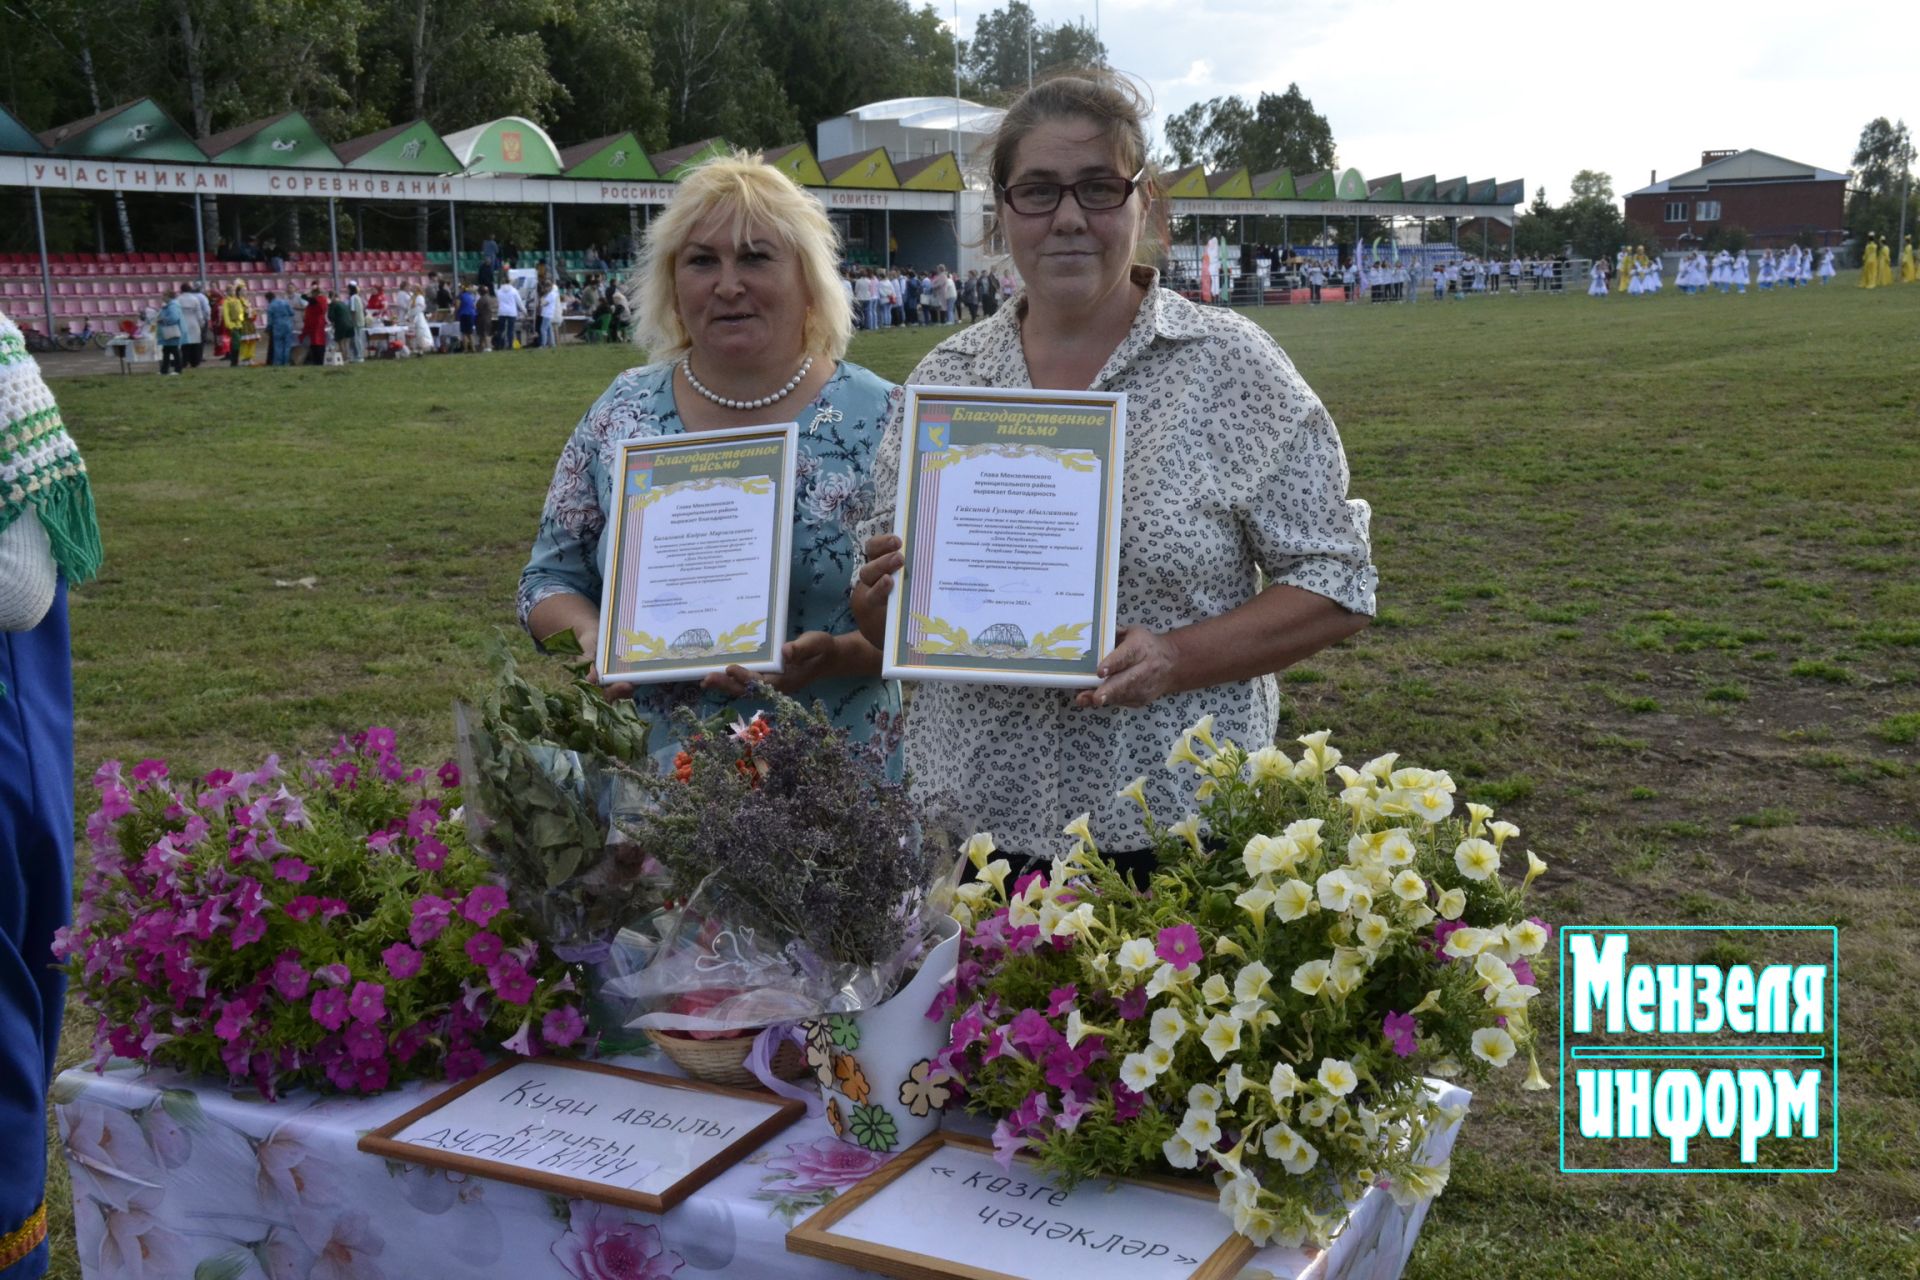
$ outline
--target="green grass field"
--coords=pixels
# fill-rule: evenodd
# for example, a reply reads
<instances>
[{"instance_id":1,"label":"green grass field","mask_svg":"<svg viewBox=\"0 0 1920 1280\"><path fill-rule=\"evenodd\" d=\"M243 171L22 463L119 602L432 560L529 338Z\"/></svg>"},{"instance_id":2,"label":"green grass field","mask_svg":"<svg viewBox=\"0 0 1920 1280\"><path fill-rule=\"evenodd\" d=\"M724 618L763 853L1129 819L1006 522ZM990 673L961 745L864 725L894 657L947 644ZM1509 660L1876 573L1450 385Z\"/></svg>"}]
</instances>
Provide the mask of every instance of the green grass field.
<instances>
[{"instance_id":1,"label":"green grass field","mask_svg":"<svg viewBox=\"0 0 1920 1280\"><path fill-rule=\"evenodd\" d=\"M1354 494L1372 501L1382 613L1368 633L1284 675L1289 734L1328 726L1350 757L1389 751L1454 773L1467 796L1495 803L1553 867L1535 891L1553 922L1840 925L1841 1171L1831 1176L1574 1177L1558 1173L1556 1095L1518 1092L1518 1074L1481 1092L1409 1273L1411 1277L1870 1278L1920 1275L1920 902L1908 874L1920 845L1920 287L1863 293L1838 284L1769 296L1590 300L1571 296L1256 312L1330 407L1347 441ZM512 593L562 439L631 352L576 348L332 370L212 371L181 379L64 378L55 387L93 473L109 553L104 576L73 603L80 776L103 757L168 756L177 771L320 749L338 732L381 721L424 749L450 747L449 701L477 675L483 636L512 622ZM851 357L897 380L936 337L911 330L858 339ZM57 1203L58 1276L77 1276L68 1210ZM71 1021L67 1062L88 1043Z\"/></svg>"}]
</instances>

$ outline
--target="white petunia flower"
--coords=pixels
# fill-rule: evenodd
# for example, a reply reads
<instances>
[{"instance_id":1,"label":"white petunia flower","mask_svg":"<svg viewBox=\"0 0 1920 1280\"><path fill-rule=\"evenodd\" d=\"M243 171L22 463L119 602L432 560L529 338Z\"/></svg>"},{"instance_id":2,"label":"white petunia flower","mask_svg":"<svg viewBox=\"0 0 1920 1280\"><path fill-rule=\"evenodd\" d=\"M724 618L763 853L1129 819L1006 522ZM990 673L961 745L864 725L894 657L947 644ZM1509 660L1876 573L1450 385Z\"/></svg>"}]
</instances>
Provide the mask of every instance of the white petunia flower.
<instances>
[{"instance_id":1,"label":"white petunia flower","mask_svg":"<svg viewBox=\"0 0 1920 1280\"><path fill-rule=\"evenodd\" d=\"M1483 952L1475 958L1475 971L1477 976L1490 987L1501 988L1513 985L1517 980L1509 964L1489 952Z\"/></svg>"},{"instance_id":2,"label":"white petunia flower","mask_svg":"<svg viewBox=\"0 0 1920 1280\"><path fill-rule=\"evenodd\" d=\"M1090 818L1090 813L1082 813L1063 828L1063 835L1077 839L1087 846L1092 847L1095 843L1089 826Z\"/></svg>"},{"instance_id":3,"label":"white petunia flower","mask_svg":"<svg viewBox=\"0 0 1920 1280\"><path fill-rule=\"evenodd\" d=\"M1164 1007L1155 1011L1150 1022L1150 1037L1153 1042L1171 1049L1188 1030L1188 1023L1178 1010Z\"/></svg>"},{"instance_id":4,"label":"white petunia flower","mask_svg":"<svg viewBox=\"0 0 1920 1280\"><path fill-rule=\"evenodd\" d=\"M1262 921L1275 899L1275 893L1264 878L1253 886L1239 894L1235 900L1236 904L1248 914L1255 923Z\"/></svg>"},{"instance_id":5,"label":"white petunia flower","mask_svg":"<svg viewBox=\"0 0 1920 1280\"><path fill-rule=\"evenodd\" d=\"M1444 919L1457 921L1466 909L1466 896L1464 890L1456 887L1443 892L1437 905L1438 914Z\"/></svg>"},{"instance_id":6,"label":"white petunia flower","mask_svg":"<svg viewBox=\"0 0 1920 1280\"><path fill-rule=\"evenodd\" d=\"M1469 815L1468 834L1477 837L1482 836L1486 830L1486 821L1493 816L1493 809L1487 805L1469 802L1466 807Z\"/></svg>"},{"instance_id":7,"label":"white petunia flower","mask_svg":"<svg viewBox=\"0 0 1920 1280\"><path fill-rule=\"evenodd\" d=\"M1270 746L1254 751L1249 757L1251 779L1255 784L1288 780L1292 777L1293 763L1280 749Z\"/></svg>"},{"instance_id":8,"label":"white petunia flower","mask_svg":"<svg viewBox=\"0 0 1920 1280\"><path fill-rule=\"evenodd\" d=\"M1299 1134L1284 1122L1276 1122L1268 1127L1262 1135L1262 1146L1269 1158L1277 1160L1285 1160L1290 1154L1295 1154L1304 1143Z\"/></svg>"},{"instance_id":9,"label":"white petunia flower","mask_svg":"<svg viewBox=\"0 0 1920 1280\"><path fill-rule=\"evenodd\" d=\"M980 870L979 879L992 885L996 893L1004 897L1005 893L1005 881L1011 870L1011 864L1006 860L997 858L990 861Z\"/></svg>"},{"instance_id":10,"label":"white petunia flower","mask_svg":"<svg viewBox=\"0 0 1920 1280\"><path fill-rule=\"evenodd\" d=\"M1191 1169L1198 1167L1198 1152L1194 1144L1177 1132L1163 1144L1163 1155L1169 1164L1176 1168Z\"/></svg>"},{"instance_id":11,"label":"white petunia flower","mask_svg":"<svg viewBox=\"0 0 1920 1280\"><path fill-rule=\"evenodd\" d=\"M1154 967L1157 959L1153 943L1146 938L1134 938L1121 944L1116 958L1123 974L1138 974Z\"/></svg>"},{"instance_id":12,"label":"white petunia flower","mask_svg":"<svg viewBox=\"0 0 1920 1280\"><path fill-rule=\"evenodd\" d=\"M1423 929L1437 918L1434 910L1424 903L1413 905L1406 914L1405 921L1409 928L1416 930Z\"/></svg>"},{"instance_id":13,"label":"white petunia flower","mask_svg":"<svg viewBox=\"0 0 1920 1280\"><path fill-rule=\"evenodd\" d=\"M1167 829L1168 834L1186 841L1197 857L1202 851L1199 834L1199 819L1197 814L1188 814L1180 821L1170 825Z\"/></svg>"},{"instance_id":14,"label":"white petunia flower","mask_svg":"<svg viewBox=\"0 0 1920 1280\"><path fill-rule=\"evenodd\" d=\"M1390 926L1386 919L1376 914L1370 913L1362 916L1356 926L1355 933L1356 937L1365 947L1376 950L1385 944L1390 935Z\"/></svg>"},{"instance_id":15,"label":"white petunia flower","mask_svg":"<svg viewBox=\"0 0 1920 1280\"><path fill-rule=\"evenodd\" d=\"M1428 787L1407 794L1407 802L1414 816L1430 824L1436 824L1452 814L1454 806L1452 794L1438 787Z\"/></svg>"},{"instance_id":16,"label":"white petunia flower","mask_svg":"<svg viewBox=\"0 0 1920 1280\"><path fill-rule=\"evenodd\" d=\"M1234 981L1234 996L1237 1001L1256 1000L1271 993L1270 982L1273 972L1263 963L1255 961L1241 968Z\"/></svg>"},{"instance_id":17,"label":"white petunia flower","mask_svg":"<svg viewBox=\"0 0 1920 1280\"><path fill-rule=\"evenodd\" d=\"M1301 1107L1298 1114L1301 1122L1314 1127L1323 1127L1329 1118L1334 1114L1335 1102L1326 1096L1312 1098Z\"/></svg>"},{"instance_id":18,"label":"white petunia flower","mask_svg":"<svg viewBox=\"0 0 1920 1280\"><path fill-rule=\"evenodd\" d=\"M1413 862L1417 851L1411 839L1404 830L1396 828L1386 832L1379 846L1379 851L1384 864L1389 868L1405 866Z\"/></svg>"},{"instance_id":19,"label":"white petunia flower","mask_svg":"<svg viewBox=\"0 0 1920 1280\"><path fill-rule=\"evenodd\" d=\"M1531 920L1524 920L1506 927L1506 938L1520 955L1527 956L1539 954L1548 942L1547 932L1543 927Z\"/></svg>"},{"instance_id":20,"label":"white petunia flower","mask_svg":"<svg viewBox=\"0 0 1920 1280\"><path fill-rule=\"evenodd\" d=\"M1156 998L1168 991L1190 985L1192 978L1192 970L1177 970L1169 963L1161 963L1144 988L1149 998Z\"/></svg>"},{"instance_id":21,"label":"white petunia flower","mask_svg":"<svg viewBox=\"0 0 1920 1280\"><path fill-rule=\"evenodd\" d=\"M1274 1065L1268 1086L1270 1094L1276 1102L1292 1097L1297 1091L1300 1081L1292 1066L1284 1062Z\"/></svg>"},{"instance_id":22,"label":"white petunia flower","mask_svg":"<svg viewBox=\"0 0 1920 1280\"><path fill-rule=\"evenodd\" d=\"M1149 1043L1140 1051L1156 1076L1165 1072L1171 1065L1173 1057L1171 1050L1166 1046Z\"/></svg>"},{"instance_id":23,"label":"white petunia flower","mask_svg":"<svg viewBox=\"0 0 1920 1280\"><path fill-rule=\"evenodd\" d=\"M1219 1141L1221 1134L1215 1111L1199 1108L1191 1108L1186 1112L1178 1131L1179 1136L1183 1137L1197 1149L1209 1152Z\"/></svg>"},{"instance_id":24,"label":"white petunia flower","mask_svg":"<svg viewBox=\"0 0 1920 1280\"><path fill-rule=\"evenodd\" d=\"M1443 949L1446 955L1452 958L1466 958L1478 955L1485 947L1490 938L1489 931L1467 926L1456 929L1449 934Z\"/></svg>"},{"instance_id":25,"label":"white petunia flower","mask_svg":"<svg viewBox=\"0 0 1920 1280\"><path fill-rule=\"evenodd\" d=\"M1229 1066L1223 1078L1222 1086L1229 1102L1236 1104L1247 1086L1241 1065L1237 1062Z\"/></svg>"},{"instance_id":26,"label":"white petunia flower","mask_svg":"<svg viewBox=\"0 0 1920 1280\"><path fill-rule=\"evenodd\" d=\"M1500 855L1494 845L1484 839L1470 838L1460 842L1454 853L1454 862L1462 875L1477 882L1484 882L1496 875L1500 868Z\"/></svg>"},{"instance_id":27,"label":"white petunia flower","mask_svg":"<svg viewBox=\"0 0 1920 1280\"><path fill-rule=\"evenodd\" d=\"M1263 834L1256 834L1247 841L1242 853L1242 863L1250 877L1257 877L1275 873L1284 870L1288 850L1284 842Z\"/></svg>"},{"instance_id":28,"label":"white petunia flower","mask_svg":"<svg viewBox=\"0 0 1920 1280\"><path fill-rule=\"evenodd\" d=\"M1502 820L1491 822L1487 829L1492 838L1496 848L1503 848L1506 841L1519 833L1519 828L1512 823Z\"/></svg>"},{"instance_id":29,"label":"white petunia flower","mask_svg":"<svg viewBox=\"0 0 1920 1280\"><path fill-rule=\"evenodd\" d=\"M1529 848L1526 852L1528 864L1528 870L1523 880L1521 887L1523 891L1537 878L1547 870L1547 864Z\"/></svg>"},{"instance_id":30,"label":"white petunia flower","mask_svg":"<svg viewBox=\"0 0 1920 1280\"><path fill-rule=\"evenodd\" d=\"M1333 911L1347 911L1354 884L1344 870L1336 870L1321 874L1316 883L1318 901L1323 909Z\"/></svg>"},{"instance_id":31,"label":"white petunia flower","mask_svg":"<svg viewBox=\"0 0 1920 1280\"><path fill-rule=\"evenodd\" d=\"M1426 882L1412 869L1403 869L1392 881L1392 893L1404 902L1416 902L1424 900L1426 893Z\"/></svg>"},{"instance_id":32,"label":"white petunia flower","mask_svg":"<svg viewBox=\"0 0 1920 1280\"><path fill-rule=\"evenodd\" d=\"M1276 917L1285 923L1297 920L1309 913L1314 901L1313 887L1298 879L1290 879L1277 888L1273 907Z\"/></svg>"},{"instance_id":33,"label":"white petunia flower","mask_svg":"<svg viewBox=\"0 0 1920 1280\"><path fill-rule=\"evenodd\" d=\"M984 870L988 860L997 849L993 835L986 833L976 833L968 838L962 848L963 853L977 870Z\"/></svg>"},{"instance_id":34,"label":"white petunia flower","mask_svg":"<svg viewBox=\"0 0 1920 1280\"><path fill-rule=\"evenodd\" d=\"M1201 987L1201 995L1208 1004L1226 1004L1232 999L1230 989L1223 975L1215 974L1207 978Z\"/></svg>"},{"instance_id":35,"label":"white petunia flower","mask_svg":"<svg viewBox=\"0 0 1920 1280\"><path fill-rule=\"evenodd\" d=\"M1319 1152L1310 1144L1301 1139L1297 1144L1296 1149L1281 1159L1281 1163L1288 1173L1298 1176L1308 1172L1317 1164Z\"/></svg>"},{"instance_id":36,"label":"white petunia flower","mask_svg":"<svg viewBox=\"0 0 1920 1280\"><path fill-rule=\"evenodd\" d=\"M1358 1078L1350 1062L1341 1058L1326 1057L1322 1061L1315 1080L1333 1097L1345 1097L1357 1086Z\"/></svg>"},{"instance_id":37,"label":"white petunia flower","mask_svg":"<svg viewBox=\"0 0 1920 1280\"><path fill-rule=\"evenodd\" d=\"M1187 1105L1191 1108L1208 1112L1217 1112L1222 1104L1222 1097L1219 1091L1212 1086L1202 1083L1195 1083L1189 1090L1186 1096Z\"/></svg>"},{"instance_id":38,"label":"white petunia flower","mask_svg":"<svg viewBox=\"0 0 1920 1280\"><path fill-rule=\"evenodd\" d=\"M1075 1047L1088 1032L1088 1025L1084 1022L1080 1010L1076 1008L1069 1011L1065 1028L1065 1038L1070 1047Z\"/></svg>"},{"instance_id":39,"label":"white petunia flower","mask_svg":"<svg viewBox=\"0 0 1920 1280\"><path fill-rule=\"evenodd\" d=\"M1215 1014L1210 1019L1202 1035L1202 1041L1212 1054L1216 1062L1221 1062L1228 1054L1237 1050L1240 1044L1241 1020L1227 1014Z\"/></svg>"},{"instance_id":40,"label":"white petunia flower","mask_svg":"<svg viewBox=\"0 0 1920 1280\"><path fill-rule=\"evenodd\" d=\"M1295 970L1291 978L1291 984L1294 989L1309 996L1316 995L1324 988L1330 976L1331 966L1327 960L1316 960L1304 963Z\"/></svg>"},{"instance_id":41,"label":"white petunia flower","mask_svg":"<svg viewBox=\"0 0 1920 1280\"><path fill-rule=\"evenodd\" d=\"M1136 777L1129 785L1115 793L1115 799L1127 799L1132 801L1141 809L1144 814L1149 812L1145 791L1147 780L1144 774Z\"/></svg>"},{"instance_id":42,"label":"white petunia flower","mask_svg":"<svg viewBox=\"0 0 1920 1280\"><path fill-rule=\"evenodd\" d=\"M1475 1056L1488 1062L1497 1068L1504 1067L1515 1055L1515 1046L1511 1037L1505 1030L1498 1028L1482 1028L1475 1031L1472 1038L1472 1050Z\"/></svg>"},{"instance_id":43,"label":"white petunia flower","mask_svg":"<svg viewBox=\"0 0 1920 1280\"><path fill-rule=\"evenodd\" d=\"M1141 1053L1128 1054L1122 1062L1120 1070L1120 1080L1128 1088L1136 1093L1146 1093L1152 1088L1157 1079L1158 1073L1153 1070L1145 1055Z\"/></svg>"}]
</instances>

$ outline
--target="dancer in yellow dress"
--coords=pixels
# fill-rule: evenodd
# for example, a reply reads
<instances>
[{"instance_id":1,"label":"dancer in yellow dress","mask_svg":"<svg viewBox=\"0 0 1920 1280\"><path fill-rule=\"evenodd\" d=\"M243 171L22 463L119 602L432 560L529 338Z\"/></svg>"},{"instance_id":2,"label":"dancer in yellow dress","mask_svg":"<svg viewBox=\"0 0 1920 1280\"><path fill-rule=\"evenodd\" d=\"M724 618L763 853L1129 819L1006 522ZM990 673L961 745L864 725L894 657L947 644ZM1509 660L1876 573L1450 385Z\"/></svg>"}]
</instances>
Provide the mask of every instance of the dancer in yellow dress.
<instances>
[{"instance_id":1,"label":"dancer in yellow dress","mask_svg":"<svg viewBox=\"0 0 1920 1280\"><path fill-rule=\"evenodd\" d=\"M1920 276L1920 268L1916 264L1910 238L1903 239L1900 258L1899 279L1902 284L1915 283Z\"/></svg>"},{"instance_id":2,"label":"dancer in yellow dress","mask_svg":"<svg viewBox=\"0 0 1920 1280\"><path fill-rule=\"evenodd\" d=\"M1617 265L1613 283L1613 290L1617 293L1626 293L1630 277L1631 256L1628 247L1623 244L1617 253Z\"/></svg>"},{"instance_id":3,"label":"dancer in yellow dress","mask_svg":"<svg viewBox=\"0 0 1920 1280\"><path fill-rule=\"evenodd\" d=\"M1865 289L1875 288L1878 281L1878 250L1876 238L1877 233L1870 233L1862 247L1860 275L1857 287Z\"/></svg>"},{"instance_id":4,"label":"dancer in yellow dress","mask_svg":"<svg viewBox=\"0 0 1920 1280\"><path fill-rule=\"evenodd\" d=\"M1882 244L1881 255L1881 286L1890 288L1897 282L1892 263L1891 237ZM1910 273L1911 252L1910 247L1903 241L1899 282L1911 282Z\"/></svg>"}]
</instances>

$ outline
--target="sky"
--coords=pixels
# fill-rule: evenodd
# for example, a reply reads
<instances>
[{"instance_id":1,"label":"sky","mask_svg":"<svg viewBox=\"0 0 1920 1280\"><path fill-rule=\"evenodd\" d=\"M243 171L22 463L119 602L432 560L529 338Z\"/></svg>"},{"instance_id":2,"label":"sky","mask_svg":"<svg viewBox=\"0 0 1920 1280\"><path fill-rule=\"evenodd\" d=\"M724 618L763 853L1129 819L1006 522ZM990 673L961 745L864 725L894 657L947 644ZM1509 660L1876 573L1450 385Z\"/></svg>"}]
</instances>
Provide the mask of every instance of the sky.
<instances>
[{"instance_id":1,"label":"sky","mask_svg":"<svg viewBox=\"0 0 1920 1280\"><path fill-rule=\"evenodd\" d=\"M1772 0L1704 0L1685 9L1684 32L1665 20L1628 25L1587 4L1436 6L1429 0L1376 0L1263 3L1247 0L1030 0L1042 25L1096 18L1112 66L1141 80L1153 95L1157 121L1197 101L1238 93L1251 101L1295 82L1332 125L1340 165L1370 176L1523 179L1559 204L1581 168L1608 172L1619 195L1698 166L1702 150L1759 149L1829 170L1847 171L1862 127L1877 116L1906 120L1920 132L1920 65L1913 52L1911 10L1892 0L1828 0L1813 10ZM999 0L927 0L966 37ZM1633 11L1657 19L1659 9Z\"/></svg>"}]
</instances>

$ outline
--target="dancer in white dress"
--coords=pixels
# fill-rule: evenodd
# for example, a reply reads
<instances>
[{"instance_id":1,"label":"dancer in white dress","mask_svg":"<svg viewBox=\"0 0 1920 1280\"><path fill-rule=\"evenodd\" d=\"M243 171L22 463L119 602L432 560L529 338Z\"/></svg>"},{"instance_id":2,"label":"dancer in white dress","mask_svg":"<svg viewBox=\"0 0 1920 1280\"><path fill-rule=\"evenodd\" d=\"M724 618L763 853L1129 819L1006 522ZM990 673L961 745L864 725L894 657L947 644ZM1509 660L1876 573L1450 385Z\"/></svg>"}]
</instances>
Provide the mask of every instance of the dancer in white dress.
<instances>
[{"instance_id":1,"label":"dancer in white dress","mask_svg":"<svg viewBox=\"0 0 1920 1280\"><path fill-rule=\"evenodd\" d=\"M1590 266L1590 279L1588 293L1590 297L1607 297L1609 292L1606 271L1600 260L1596 259Z\"/></svg>"},{"instance_id":2,"label":"dancer in white dress","mask_svg":"<svg viewBox=\"0 0 1920 1280\"><path fill-rule=\"evenodd\" d=\"M1662 276L1663 268L1663 259L1657 251L1649 261L1649 273L1648 292L1658 294L1663 286Z\"/></svg>"},{"instance_id":3,"label":"dancer in white dress","mask_svg":"<svg viewBox=\"0 0 1920 1280\"><path fill-rule=\"evenodd\" d=\"M1747 292L1747 288L1751 278L1751 265L1749 255L1743 251L1733 257L1732 279L1738 293L1743 295Z\"/></svg>"},{"instance_id":4,"label":"dancer in white dress","mask_svg":"<svg viewBox=\"0 0 1920 1280\"><path fill-rule=\"evenodd\" d=\"M1822 256L1818 274L1820 282L1823 286L1834 277L1836 273L1833 249L1827 248L1822 251Z\"/></svg>"},{"instance_id":5,"label":"dancer in white dress","mask_svg":"<svg viewBox=\"0 0 1920 1280\"><path fill-rule=\"evenodd\" d=\"M1711 281L1723 294L1729 292L1733 282L1732 254L1723 249L1716 254L1712 262Z\"/></svg>"},{"instance_id":6,"label":"dancer in white dress","mask_svg":"<svg viewBox=\"0 0 1920 1280\"><path fill-rule=\"evenodd\" d=\"M415 293L411 295L406 321L407 338L415 354L425 354L435 349L433 331L426 318L425 297L423 293Z\"/></svg>"}]
</instances>

